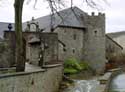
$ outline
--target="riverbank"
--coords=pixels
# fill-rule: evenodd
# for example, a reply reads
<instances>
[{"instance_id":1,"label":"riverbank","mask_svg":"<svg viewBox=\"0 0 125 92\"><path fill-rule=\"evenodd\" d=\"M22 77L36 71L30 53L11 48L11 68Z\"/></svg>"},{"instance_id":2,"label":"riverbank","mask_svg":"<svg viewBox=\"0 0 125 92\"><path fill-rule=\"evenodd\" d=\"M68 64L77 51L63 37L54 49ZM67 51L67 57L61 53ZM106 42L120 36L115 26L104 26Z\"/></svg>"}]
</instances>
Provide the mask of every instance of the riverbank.
<instances>
[{"instance_id":1,"label":"riverbank","mask_svg":"<svg viewBox=\"0 0 125 92\"><path fill-rule=\"evenodd\" d=\"M69 87L67 88L63 91L60 92L108 92L109 86L112 79L116 74L120 73L121 69L119 68L115 69L113 69L100 76L91 76L90 78L90 76L87 78L83 76L83 77L82 79L81 76L82 77L80 74L79 80L77 76L76 78L73 76L71 77L76 79L74 79L74 85L70 85L68 84Z\"/></svg>"},{"instance_id":2,"label":"riverbank","mask_svg":"<svg viewBox=\"0 0 125 92\"><path fill-rule=\"evenodd\" d=\"M99 86L97 88L97 92L109 92L111 82L114 77L119 74L123 72L121 68L114 68L116 69L112 69L106 72L104 75L100 76L97 77L97 81L99 81Z\"/></svg>"},{"instance_id":3,"label":"riverbank","mask_svg":"<svg viewBox=\"0 0 125 92\"><path fill-rule=\"evenodd\" d=\"M105 73L103 74L105 75L95 77L96 80L99 81L99 86L97 88L97 92L109 92L110 86L113 78L119 74L120 74L124 71L120 68L114 68L116 69L112 69L108 71Z\"/></svg>"}]
</instances>

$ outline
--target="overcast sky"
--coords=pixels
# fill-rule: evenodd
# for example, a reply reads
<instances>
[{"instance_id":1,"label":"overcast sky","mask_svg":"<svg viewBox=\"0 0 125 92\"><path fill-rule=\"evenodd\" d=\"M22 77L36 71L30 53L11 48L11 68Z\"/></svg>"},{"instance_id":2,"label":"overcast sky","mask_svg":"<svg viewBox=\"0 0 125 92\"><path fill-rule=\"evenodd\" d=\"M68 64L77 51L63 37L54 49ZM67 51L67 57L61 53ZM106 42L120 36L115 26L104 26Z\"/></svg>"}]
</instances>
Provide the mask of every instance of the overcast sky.
<instances>
[{"instance_id":1,"label":"overcast sky","mask_svg":"<svg viewBox=\"0 0 125 92\"><path fill-rule=\"evenodd\" d=\"M102 0L94 0L98 3L100 4L103 9L97 10L98 9L93 9L89 7L85 4L83 4L82 0L74 0L74 6L77 6L83 10L84 11L89 13L87 14L91 14L92 11L96 12L96 14L100 11L106 14L106 32L109 33L109 32L124 31L125 29L125 25L124 27L125 21L125 11L124 13L125 5L125 0L106 0L109 2L107 3L103 3ZM25 2L24 6L23 17L23 21L26 21L31 20L32 17L38 18L39 17L44 16L48 14L50 14L50 12L47 2L44 1L46 0L38 0L38 2L36 6L36 9L34 9L34 0L30 0L33 1L28 4ZM14 13L13 4L13 0L2 0L2 2L0 2L0 22L14 22ZM69 3L68 0L64 3ZM69 7L68 5L71 5L69 4L66 6Z\"/></svg>"}]
</instances>

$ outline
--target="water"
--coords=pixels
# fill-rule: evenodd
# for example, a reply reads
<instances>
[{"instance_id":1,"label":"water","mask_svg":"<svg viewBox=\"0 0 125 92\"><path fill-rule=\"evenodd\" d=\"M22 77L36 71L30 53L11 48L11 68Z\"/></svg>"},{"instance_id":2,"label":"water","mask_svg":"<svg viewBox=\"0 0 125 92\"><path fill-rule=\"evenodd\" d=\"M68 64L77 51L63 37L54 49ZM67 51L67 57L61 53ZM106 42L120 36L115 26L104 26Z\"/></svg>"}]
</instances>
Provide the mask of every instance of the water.
<instances>
[{"instance_id":1,"label":"water","mask_svg":"<svg viewBox=\"0 0 125 92\"><path fill-rule=\"evenodd\" d=\"M99 82L96 80L75 80L75 85L74 86L67 88L69 89L64 90L64 92L98 92L96 88L97 88L98 85L99 87Z\"/></svg>"},{"instance_id":2,"label":"water","mask_svg":"<svg viewBox=\"0 0 125 92\"><path fill-rule=\"evenodd\" d=\"M113 79L113 80L111 84L111 90L110 88L111 92L125 92L125 74L121 74L117 76Z\"/></svg>"},{"instance_id":3,"label":"water","mask_svg":"<svg viewBox=\"0 0 125 92\"><path fill-rule=\"evenodd\" d=\"M74 84L75 82L74 86L71 86L63 91L64 92L100 92L100 90L97 90L98 85L99 87L99 82L96 80L75 80ZM113 80L111 84L111 87L109 92L125 92L125 74L121 74L117 76L113 79Z\"/></svg>"}]
</instances>

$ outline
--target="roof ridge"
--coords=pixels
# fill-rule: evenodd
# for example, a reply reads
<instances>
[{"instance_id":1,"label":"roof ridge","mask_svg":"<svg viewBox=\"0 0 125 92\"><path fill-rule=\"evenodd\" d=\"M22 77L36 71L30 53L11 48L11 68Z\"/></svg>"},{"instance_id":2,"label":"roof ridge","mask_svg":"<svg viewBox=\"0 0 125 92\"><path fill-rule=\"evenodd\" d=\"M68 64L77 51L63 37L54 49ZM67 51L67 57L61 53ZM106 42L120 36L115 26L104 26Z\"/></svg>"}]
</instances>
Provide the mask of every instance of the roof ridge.
<instances>
[{"instance_id":1,"label":"roof ridge","mask_svg":"<svg viewBox=\"0 0 125 92\"><path fill-rule=\"evenodd\" d=\"M57 12L59 13L63 12L67 10L71 10L74 9L72 10L76 9L79 10L84 13L85 13L85 12L81 10L81 9L76 6L72 6L74 7L69 7L61 10ZM34 19L36 20L44 17L50 16L52 14L47 14L49 15L42 16L38 18ZM56 14L58 13L53 13ZM86 12L86 14L87 14L87 13Z\"/></svg>"}]
</instances>

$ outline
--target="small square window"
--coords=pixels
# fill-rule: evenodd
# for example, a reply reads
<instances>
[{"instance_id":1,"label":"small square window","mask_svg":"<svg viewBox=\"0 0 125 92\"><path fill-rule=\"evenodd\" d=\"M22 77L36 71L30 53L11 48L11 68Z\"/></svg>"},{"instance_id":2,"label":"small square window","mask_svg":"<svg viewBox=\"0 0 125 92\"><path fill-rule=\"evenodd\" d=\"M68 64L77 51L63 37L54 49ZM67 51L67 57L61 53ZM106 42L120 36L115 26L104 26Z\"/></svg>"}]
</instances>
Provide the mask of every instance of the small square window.
<instances>
[{"instance_id":1,"label":"small square window","mask_svg":"<svg viewBox=\"0 0 125 92\"><path fill-rule=\"evenodd\" d=\"M97 30L93 32L95 32L95 34L97 34Z\"/></svg>"},{"instance_id":2,"label":"small square window","mask_svg":"<svg viewBox=\"0 0 125 92\"><path fill-rule=\"evenodd\" d=\"M73 53L75 53L75 49L73 49Z\"/></svg>"},{"instance_id":3,"label":"small square window","mask_svg":"<svg viewBox=\"0 0 125 92\"><path fill-rule=\"evenodd\" d=\"M97 36L97 30L95 30L94 33L95 36Z\"/></svg>"},{"instance_id":4,"label":"small square window","mask_svg":"<svg viewBox=\"0 0 125 92\"><path fill-rule=\"evenodd\" d=\"M63 48L63 51L66 52L66 48Z\"/></svg>"}]
</instances>

